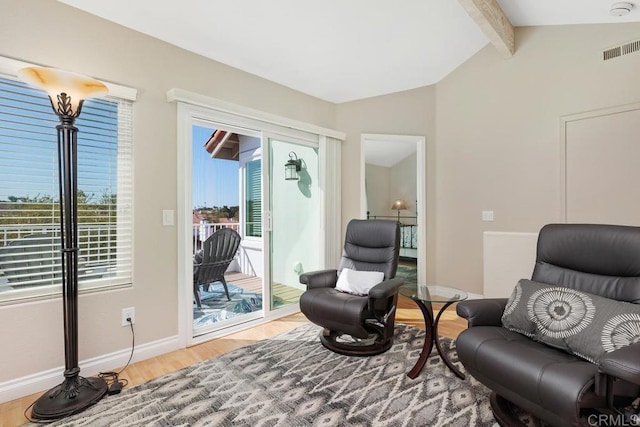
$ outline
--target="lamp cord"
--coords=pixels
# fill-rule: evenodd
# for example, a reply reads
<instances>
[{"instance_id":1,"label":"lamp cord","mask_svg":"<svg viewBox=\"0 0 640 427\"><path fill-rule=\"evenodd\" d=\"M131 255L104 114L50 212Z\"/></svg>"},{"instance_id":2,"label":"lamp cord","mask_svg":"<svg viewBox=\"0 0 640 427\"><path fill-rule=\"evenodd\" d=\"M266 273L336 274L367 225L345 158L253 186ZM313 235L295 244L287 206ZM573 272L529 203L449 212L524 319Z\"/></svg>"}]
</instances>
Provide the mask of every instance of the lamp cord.
<instances>
[{"instance_id":1,"label":"lamp cord","mask_svg":"<svg viewBox=\"0 0 640 427\"><path fill-rule=\"evenodd\" d=\"M132 337L132 342L130 355L128 360L126 364L122 369L117 372L109 371L111 372L100 372L98 376L106 381L108 388L111 389L112 385L119 382L121 387L124 387L128 385L128 380L125 378L120 379L119 376L129 365L132 359L134 353L135 343L135 334L131 318L127 318L127 320L131 329Z\"/></svg>"}]
</instances>

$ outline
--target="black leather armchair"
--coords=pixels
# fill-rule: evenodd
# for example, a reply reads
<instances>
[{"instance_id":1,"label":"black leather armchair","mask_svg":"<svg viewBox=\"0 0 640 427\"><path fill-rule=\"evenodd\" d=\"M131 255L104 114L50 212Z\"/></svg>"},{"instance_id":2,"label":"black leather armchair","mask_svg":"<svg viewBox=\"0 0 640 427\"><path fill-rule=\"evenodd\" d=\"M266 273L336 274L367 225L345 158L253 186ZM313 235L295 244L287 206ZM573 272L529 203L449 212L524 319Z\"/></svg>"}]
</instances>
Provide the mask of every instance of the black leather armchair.
<instances>
[{"instance_id":1,"label":"black leather armchair","mask_svg":"<svg viewBox=\"0 0 640 427\"><path fill-rule=\"evenodd\" d=\"M384 273L384 281L371 288L367 296L360 296L341 292L335 289L338 278L338 270L325 270L307 273L300 276L300 283L307 285L307 290L300 296L300 309L310 321L324 327L320 338L323 345L334 352L347 355L368 356L382 353L391 347L393 340L395 313L398 295L398 288L403 284L403 280L395 277L398 264L400 235L399 225L396 221L376 220L351 220L347 227L343 254L340 265L340 270L346 268L362 271L378 271Z\"/></svg>"},{"instance_id":2,"label":"black leather armchair","mask_svg":"<svg viewBox=\"0 0 640 427\"><path fill-rule=\"evenodd\" d=\"M508 299L486 299L462 302L457 305L457 313L468 321L469 328L461 333L456 342L459 359L473 376L492 390L491 406L500 425L518 425L512 413L513 404L555 426L567 426L582 425L582 418L595 408L606 408L615 414L618 407L626 405L640 395L640 342L608 353L596 364L538 342L525 336L502 327L501 318ZM611 299L638 304L640 300L640 227L575 224L553 224L543 227L538 238L536 265L531 279L535 281L570 288Z\"/></svg>"}]
</instances>

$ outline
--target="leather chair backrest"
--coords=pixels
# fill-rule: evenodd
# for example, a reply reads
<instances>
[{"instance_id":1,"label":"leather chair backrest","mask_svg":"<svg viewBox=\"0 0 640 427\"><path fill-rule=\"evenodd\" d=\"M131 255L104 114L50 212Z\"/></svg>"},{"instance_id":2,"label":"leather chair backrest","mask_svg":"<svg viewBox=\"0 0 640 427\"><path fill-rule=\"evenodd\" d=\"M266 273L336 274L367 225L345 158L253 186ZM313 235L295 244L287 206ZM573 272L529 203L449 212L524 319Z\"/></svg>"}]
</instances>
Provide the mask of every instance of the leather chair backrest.
<instances>
[{"instance_id":1,"label":"leather chair backrest","mask_svg":"<svg viewBox=\"0 0 640 427\"><path fill-rule=\"evenodd\" d=\"M351 220L347 226L343 253L339 269L348 268L360 271L382 271L386 280L394 278L397 270L400 244L400 228L397 221L383 220Z\"/></svg>"},{"instance_id":2,"label":"leather chair backrest","mask_svg":"<svg viewBox=\"0 0 640 427\"><path fill-rule=\"evenodd\" d=\"M571 288L612 299L640 304L640 227L586 224L551 224L543 227L538 238L536 263L532 277L534 281Z\"/></svg>"}]
</instances>

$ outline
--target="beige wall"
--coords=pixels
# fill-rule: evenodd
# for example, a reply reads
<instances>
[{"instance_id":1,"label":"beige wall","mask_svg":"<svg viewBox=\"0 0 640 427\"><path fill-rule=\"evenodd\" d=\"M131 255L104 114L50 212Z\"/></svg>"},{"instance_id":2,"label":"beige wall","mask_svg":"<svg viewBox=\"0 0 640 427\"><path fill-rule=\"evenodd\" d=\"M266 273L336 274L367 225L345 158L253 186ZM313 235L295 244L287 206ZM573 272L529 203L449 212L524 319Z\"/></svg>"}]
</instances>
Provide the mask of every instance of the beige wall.
<instances>
[{"instance_id":1,"label":"beige wall","mask_svg":"<svg viewBox=\"0 0 640 427\"><path fill-rule=\"evenodd\" d=\"M138 99L134 107L134 155L135 217L134 287L127 289L80 296L80 360L102 355L130 347L130 331L120 326L121 308L136 306L136 344L143 344L178 334L176 227L162 227L162 209L176 209L176 105L166 102L166 90L177 87L279 115L331 128L335 127L335 105L317 99L191 53L92 16L52 0L0 0L0 55L30 62L72 70L138 89ZM64 365L60 298L49 301L0 307L0 342L4 343L0 358L0 382Z\"/></svg>"},{"instance_id":2,"label":"beige wall","mask_svg":"<svg viewBox=\"0 0 640 427\"><path fill-rule=\"evenodd\" d=\"M640 169L637 164L640 157L640 103L624 108L635 108L629 111L600 110L572 117L566 122L565 133L566 168L564 173L566 177L566 218L568 222L587 223L602 223L628 225L637 225L640 221L640 203L633 195L637 194L640 180Z\"/></svg>"},{"instance_id":3,"label":"beige wall","mask_svg":"<svg viewBox=\"0 0 640 427\"><path fill-rule=\"evenodd\" d=\"M365 164L365 175L367 199L367 209L372 216L384 216L391 215L391 205L389 192L390 182L390 168L371 164Z\"/></svg>"},{"instance_id":4,"label":"beige wall","mask_svg":"<svg viewBox=\"0 0 640 427\"><path fill-rule=\"evenodd\" d=\"M436 203L435 186L436 182L435 145L436 126L435 121L435 86L429 86L411 90L337 105L336 118L336 128L347 133L347 139L343 142L342 159L342 214L343 230L350 219L359 217L360 213L360 138L361 133L403 135L422 135L426 137L426 156L427 252L427 280L435 279L435 236L436 220L434 215Z\"/></svg>"},{"instance_id":5,"label":"beige wall","mask_svg":"<svg viewBox=\"0 0 640 427\"><path fill-rule=\"evenodd\" d=\"M400 212L400 216L416 217L417 181L416 173L417 171L417 154L412 154L390 168L389 181L390 202L397 199L402 199L406 201L407 209ZM415 224L417 221L413 220L402 220L403 223L410 224ZM391 211L393 215L397 215L398 211Z\"/></svg>"},{"instance_id":6,"label":"beige wall","mask_svg":"<svg viewBox=\"0 0 640 427\"><path fill-rule=\"evenodd\" d=\"M392 204L394 200L401 199L405 200L407 205L407 209L400 212L401 216L416 216L417 179L416 176L416 154L411 154L393 166L387 167L370 164L366 163L365 173L365 177L367 188L367 207L371 214L377 216L389 216L394 217L399 213L395 210L392 210ZM404 221L408 223L416 223L414 222Z\"/></svg>"},{"instance_id":7,"label":"beige wall","mask_svg":"<svg viewBox=\"0 0 640 427\"><path fill-rule=\"evenodd\" d=\"M543 224L560 221L560 116L640 101L640 54L633 54L603 63L601 53L603 49L638 38L640 23L608 25L577 25L557 27L533 27L516 29L517 52L512 59L505 60L489 45L437 84L436 133L437 179L437 236L437 283L457 286L472 292L482 293L482 231L501 231L537 232ZM481 210L495 210L495 222L481 222Z\"/></svg>"}]
</instances>

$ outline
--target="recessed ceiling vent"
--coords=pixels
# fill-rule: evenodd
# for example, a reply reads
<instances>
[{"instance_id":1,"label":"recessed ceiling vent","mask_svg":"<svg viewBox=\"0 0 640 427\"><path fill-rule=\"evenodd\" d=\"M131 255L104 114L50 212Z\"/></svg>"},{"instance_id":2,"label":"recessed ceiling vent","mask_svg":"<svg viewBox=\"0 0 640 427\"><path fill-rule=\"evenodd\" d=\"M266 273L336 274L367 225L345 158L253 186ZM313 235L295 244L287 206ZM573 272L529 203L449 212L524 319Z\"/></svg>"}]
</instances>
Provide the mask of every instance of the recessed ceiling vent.
<instances>
[{"instance_id":1,"label":"recessed ceiling vent","mask_svg":"<svg viewBox=\"0 0 640 427\"><path fill-rule=\"evenodd\" d=\"M632 53L639 52L640 50L640 40L636 40L622 45L607 49L603 51L603 60L605 61L625 55Z\"/></svg>"}]
</instances>

